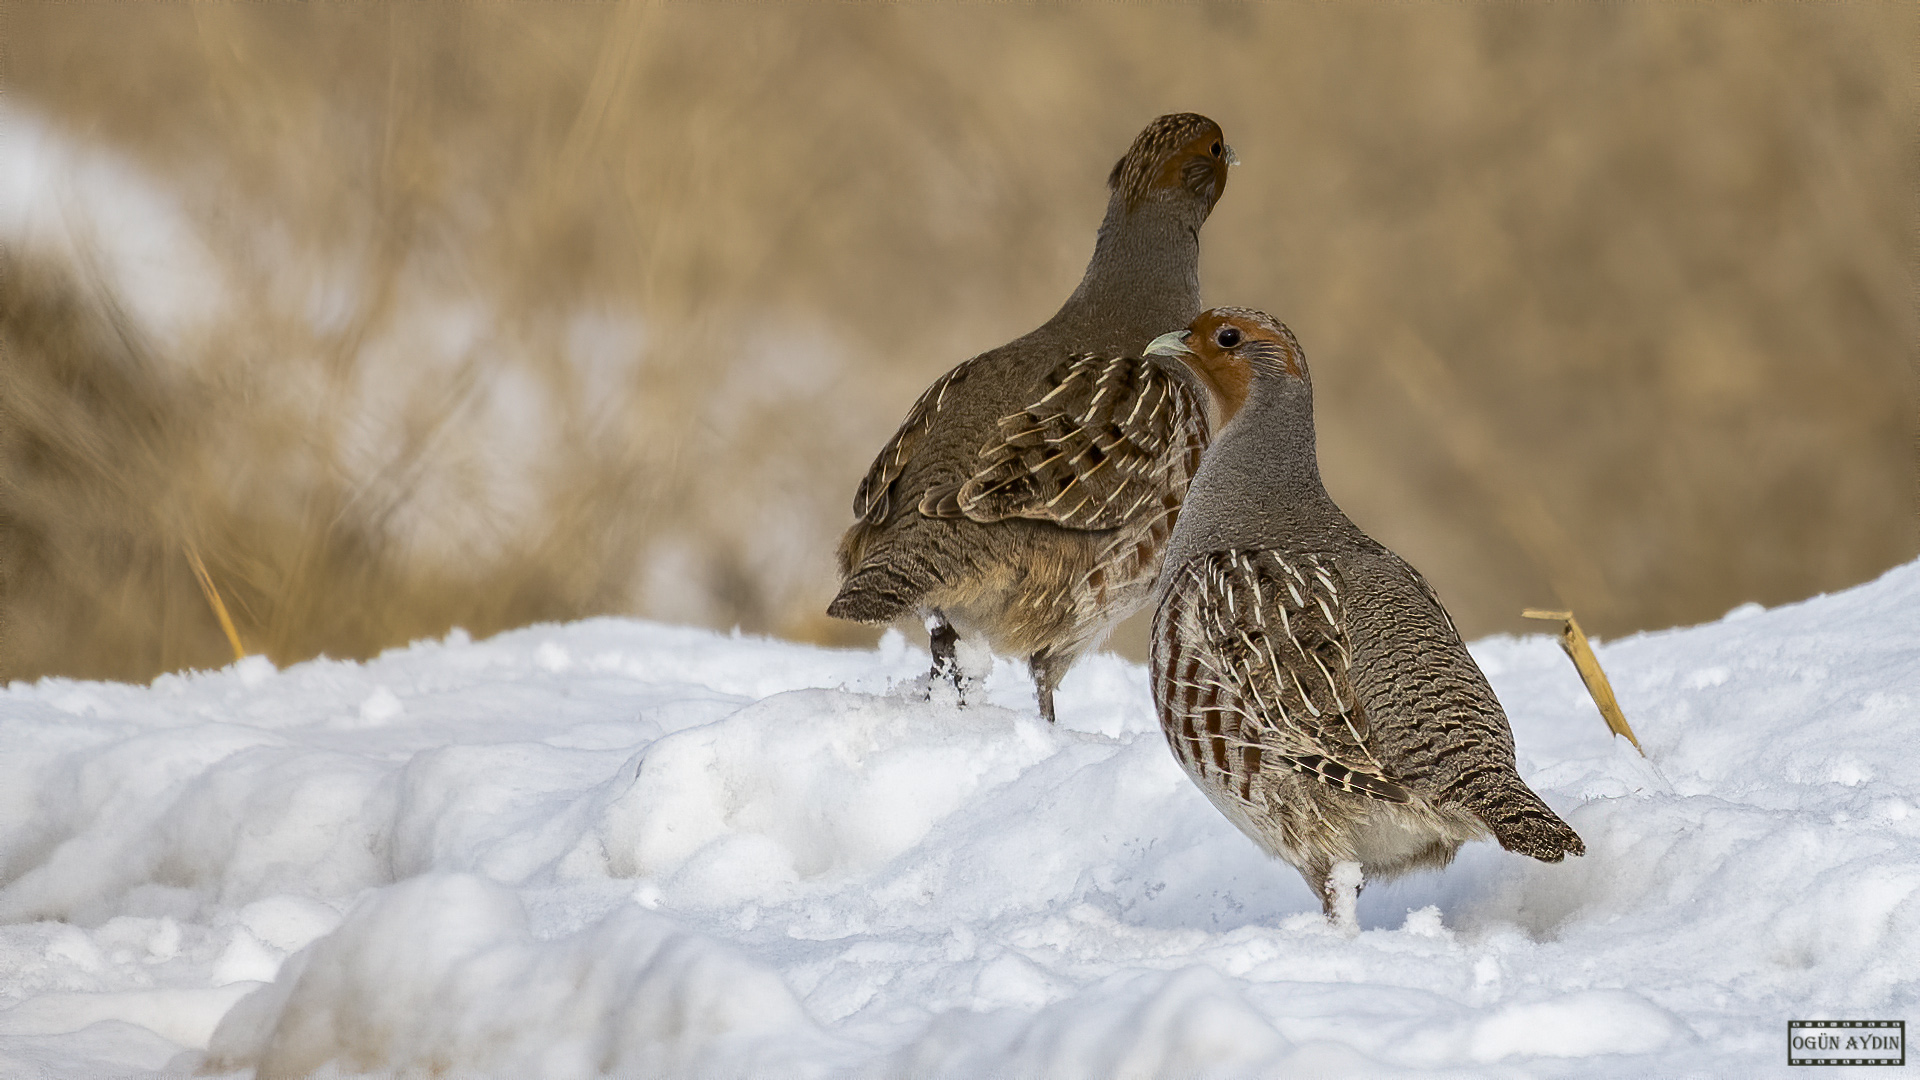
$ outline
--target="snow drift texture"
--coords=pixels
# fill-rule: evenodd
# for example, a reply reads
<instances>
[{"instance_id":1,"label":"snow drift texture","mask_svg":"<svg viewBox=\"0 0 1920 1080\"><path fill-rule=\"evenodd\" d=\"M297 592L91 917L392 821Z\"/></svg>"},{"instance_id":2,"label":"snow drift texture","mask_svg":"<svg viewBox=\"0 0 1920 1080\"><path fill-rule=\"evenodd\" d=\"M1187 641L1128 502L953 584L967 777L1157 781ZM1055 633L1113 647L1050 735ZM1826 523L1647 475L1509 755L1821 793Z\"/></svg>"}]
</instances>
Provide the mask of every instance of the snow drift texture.
<instances>
[{"instance_id":1,"label":"snow drift texture","mask_svg":"<svg viewBox=\"0 0 1920 1080\"><path fill-rule=\"evenodd\" d=\"M1920 564L1843 595L1610 644L1600 651L1652 763L1608 737L1569 664L1549 638L1483 640L1474 649L1513 716L1523 774L1586 838L1587 857L1548 867L1477 843L1448 870L1366 890L1357 938L1335 932L1293 870L1264 858L1183 778L1155 726L1142 668L1097 655L1067 678L1057 728L1039 721L1019 670L997 667L982 701L964 709L910 692L928 658L892 634L876 653L829 651L612 619L416 645L365 664L312 662L279 672L261 659L143 687L51 681L8 688L0 712L0 1076L137 1076L160 1070L288 1076L392 1069L510 1077L642 1076L1745 1075L1784 1071L1785 1020L1799 1018L1920 1019L1920 750Z\"/></svg>"}]
</instances>

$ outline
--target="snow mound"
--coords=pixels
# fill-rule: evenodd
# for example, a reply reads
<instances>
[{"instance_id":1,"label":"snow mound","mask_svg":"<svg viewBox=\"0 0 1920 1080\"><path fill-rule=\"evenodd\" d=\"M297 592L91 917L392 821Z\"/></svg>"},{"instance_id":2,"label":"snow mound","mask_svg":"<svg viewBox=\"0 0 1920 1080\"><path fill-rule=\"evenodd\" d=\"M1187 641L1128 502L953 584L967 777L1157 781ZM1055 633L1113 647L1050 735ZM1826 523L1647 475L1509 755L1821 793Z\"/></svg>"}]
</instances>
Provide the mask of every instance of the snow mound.
<instances>
[{"instance_id":1,"label":"snow mound","mask_svg":"<svg viewBox=\"0 0 1920 1080\"><path fill-rule=\"evenodd\" d=\"M278 982L244 1000L214 1034L206 1065L214 1070L256 1065L260 1078L298 1078L331 1063L353 1069L494 1070L505 1076L684 1075L696 1070L794 1075L835 1047L811 1021L778 972L637 907L622 907L582 931L551 942L533 938L524 907L513 891L473 874L426 874L372 894L337 931L292 958Z\"/></svg>"},{"instance_id":2,"label":"snow mound","mask_svg":"<svg viewBox=\"0 0 1920 1080\"><path fill-rule=\"evenodd\" d=\"M735 1076L1753 1075L1780 1070L1786 1019L1905 1019L1920 992L1920 818L1920 563L1842 595L1604 645L1599 653L1650 757L1609 738L1571 667L1548 637L1486 639L1473 647L1513 717L1523 775L1586 839L1589 855L1553 867L1473 844L1449 870L1367 888L1350 928L1330 926L1293 870L1265 858L1208 805L1175 765L1154 722L1143 670L1103 654L1075 668L1060 691L1060 725L1039 721L1020 670L1000 663L967 708L915 693L928 657L891 634L876 652L833 651L621 620L537 627L474 643L459 633L356 665L322 660L279 671L259 658L142 687L47 680L0 694L0 1076L232 1075Z\"/></svg>"}]
</instances>

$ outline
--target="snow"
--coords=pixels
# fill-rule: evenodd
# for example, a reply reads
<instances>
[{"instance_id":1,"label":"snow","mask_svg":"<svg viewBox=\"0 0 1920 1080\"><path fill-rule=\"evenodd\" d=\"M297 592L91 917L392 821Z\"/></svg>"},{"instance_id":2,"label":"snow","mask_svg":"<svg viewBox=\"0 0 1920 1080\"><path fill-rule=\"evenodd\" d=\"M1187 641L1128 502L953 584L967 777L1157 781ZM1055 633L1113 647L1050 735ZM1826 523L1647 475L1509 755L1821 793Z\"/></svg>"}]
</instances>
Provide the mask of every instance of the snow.
<instances>
[{"instance_id":1,"label":"snow","mask_svg":"<svg viewBox=\"0 0 1920 1080\"><path fill-rule=\"evenodd\" d=\"M512 1077L642 1076L1753 1075L1782 1070L1786 1019L1912 1019L1920 970L1920 756L1911 734L1920 702L1920 563L1846 593L1603 645L1598 651L1651 760L1610 736L1551 638L1490 638L1473 647L1513 717L1523 775L1586 838L1588 856L1550 867L1476 843L1450 869L1365 889L1351 925L1331 926L1294 870L1264 857L1185 780L1156 729L1143 669L1106 654L1089 658L1062 685L1058 727L1039 721L1021 668L998 662L973 704L925 699L926 654L890 633L876 652L834 651L622 619L535 627L475 643L459 632L360 664L320 660L280 670L261 658L136 686L49 679L0 694L0 1075L25 1078L405 1072Z\"/></svg>"}]
</instances>

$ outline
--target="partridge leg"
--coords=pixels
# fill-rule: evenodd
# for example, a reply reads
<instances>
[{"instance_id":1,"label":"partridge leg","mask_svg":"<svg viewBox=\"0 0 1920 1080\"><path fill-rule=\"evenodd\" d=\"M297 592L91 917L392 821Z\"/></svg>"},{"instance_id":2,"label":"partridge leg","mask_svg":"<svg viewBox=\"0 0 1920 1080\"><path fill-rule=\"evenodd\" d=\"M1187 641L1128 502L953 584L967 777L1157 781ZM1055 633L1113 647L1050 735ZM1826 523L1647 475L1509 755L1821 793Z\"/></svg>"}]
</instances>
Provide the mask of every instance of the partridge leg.
<instances>
[{"instance_id":1,"label":"partridge leg","mask_svg":"<svg viewBox=\"0 0 1920 1080\"><path fill-rule=\"evenodd\" d=\"M1357 897L1364 884L1363 872L1359 862L1341 861L1333 864L1322 885L1323 912L1337 927L1349 934L1357 934Z\"/></svg>"},{"instance_id":2,"label":"partridge leg","mask_svg":"<svg viewBox=\"0 0 1920 1080\"><path fill-rule=\"evenodd\" d=\"M957 690L961 689L961 674L955 652L958 635L942 613L936 610L932 615L929 630L931 651L933 660L930 677L935 683L944 678L951 682Z\"/></svg>"},{"instance_id":3,"label":"partridge leg","mask_svg":"<svg viewBox=\"0 0 1920 1080\"><path fill-rule=\"evenodd\" d=\"M1035 685L1039 711L1043 718L1052 723L1056 722L1054 703L1054 691L1062 677L1071 666L1072 659L1043 650L1034 654L1028 662Z\"/></svg>"}]
</instances>

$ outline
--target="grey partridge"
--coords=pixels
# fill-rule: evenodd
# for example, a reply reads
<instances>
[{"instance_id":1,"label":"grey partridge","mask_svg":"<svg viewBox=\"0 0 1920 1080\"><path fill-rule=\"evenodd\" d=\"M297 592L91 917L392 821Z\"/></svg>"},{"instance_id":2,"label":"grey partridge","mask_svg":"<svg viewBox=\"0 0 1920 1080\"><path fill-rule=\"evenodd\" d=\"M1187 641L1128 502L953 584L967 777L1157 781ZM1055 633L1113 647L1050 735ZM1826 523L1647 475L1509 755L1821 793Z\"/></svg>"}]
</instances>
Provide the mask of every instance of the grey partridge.
<instances>
[{"instance_id":1,"label":"grey partridge","mask_svg":"<svg viewBox=\"0 0 1920 1080\"><path fill-rule=\"evenodd\" d=\"M1327 495L1317 465L1310 378L1303 352L1291 331L1266 313L1219 307L1150 345L1149 352L1184 359L1207 387L1220 423L1179 515L1157 590L1150 675L1161 725L1178 761L1218 809L1263 849L1297 868L1332 917L1348 911L1362 881L1447 865L1464 842L1490 835L1508 850L1551 863L1585 851L1581 839L1519 778L1507 716L1434 591L1414 568L1357 528Z\"/></svg>"},{"instance_id":2,"label":"grey partridge","mask_svg":"<svg viewBox=\"0 0 1920 1080\"><path fill-rule=\"evenodd\" d=\"M1223 191L1233 154L1217 124L1201 115L1177 114L1159 117L1140 133L1109 175L1110 200L1083 281L1056 314L1038 329L953 367L923 394L878 456L854 496L855 521L838 546L842 588L827 610L830 616L881 625L914 613L928 619L936 680L944 677L966 690L955 650L961 635L978 636L994 651L1028 660L1041 714L1052 721L1054 688L1082 651L1149 597L1163 547L1206 438L1205 393L1181 363L1140 356L1150 339L1198 314L1198 232Z\"/></svg>"}]
</instances>

